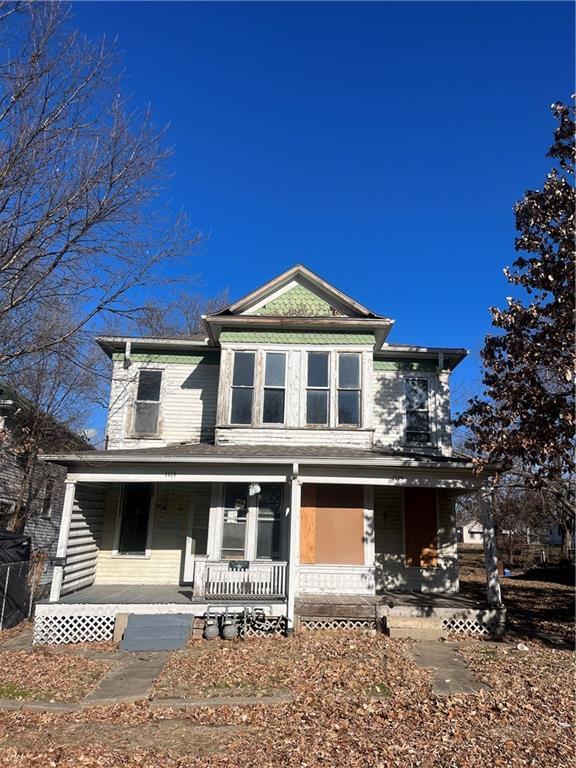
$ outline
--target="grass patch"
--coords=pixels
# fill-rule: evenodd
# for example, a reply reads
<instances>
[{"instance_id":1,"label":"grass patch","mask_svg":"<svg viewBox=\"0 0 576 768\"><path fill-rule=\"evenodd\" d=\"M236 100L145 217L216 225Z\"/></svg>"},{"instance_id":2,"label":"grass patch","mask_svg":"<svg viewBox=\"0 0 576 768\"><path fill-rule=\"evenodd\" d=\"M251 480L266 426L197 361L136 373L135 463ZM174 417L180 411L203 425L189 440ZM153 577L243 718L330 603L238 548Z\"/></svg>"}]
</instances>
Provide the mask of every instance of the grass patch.
<instances>
[{"instance_id":1,"label":"grass patch","mask_svg":"<svg viewBox=\"0 0 576 768\"><path fill-rule=\"evenodd\" d=\"M381 682L376 684L370 692L373 695L377 696L378 698L382 698L386 699L392 697L392 691L386 684Z\"/></svg>"},{"instance_id":2,"label":"grass patch","mask_svg":"<svg viewBox=\"0 0 576 768\"><path fill-rule=\"evenodd\" d=\"M27 699L34 698L34 693L31 691L13 684L7 683L9 684L0 684L0 699Z\"/></svg>"}]
</instances>

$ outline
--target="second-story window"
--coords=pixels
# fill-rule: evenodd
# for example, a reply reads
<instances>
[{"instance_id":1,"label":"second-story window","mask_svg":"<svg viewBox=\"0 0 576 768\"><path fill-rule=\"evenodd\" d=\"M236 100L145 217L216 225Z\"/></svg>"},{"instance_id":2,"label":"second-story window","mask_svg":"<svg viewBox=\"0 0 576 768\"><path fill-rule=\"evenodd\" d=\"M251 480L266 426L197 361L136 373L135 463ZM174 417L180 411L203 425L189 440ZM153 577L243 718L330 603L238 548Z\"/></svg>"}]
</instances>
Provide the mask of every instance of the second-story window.
<instances>
[{"instance_id":1,"label":"second-story window","mask_svg":"<svg viewBox=\"0 0 576 768\"><path fill-rule=\"evenodd\" d=\"M360 422L360 356L356 353L340 353L338 356L338 425L343 425L358 426Z\"/></svg>"},{"instance_id":2,"label":"second-story window","mask_svg":"<svg viewBox=\"0 0 576 768\"><path fill-rule=\"evenodd\" d=\"M240 352L236 351L234 355L234 361L232 387L231 420L231 424L252 424L252 418L254 395L254 384L255 352Z\"/></svg>"},{"instance_id":3,"label":"second-story window","mask_svg":"<svg viewBox=\"0 0 576 768\"><path fill-rule=\"evenodd\" d=\"M307 425L327 425L329 421L329 404L330 396L329 373L329 364L330 354L326 352L308 352L306 415Z\"/></svg>"},{"instance_id":4,"label":"second-story window","mask_svg":"<svg viewBox=\"0 0 576 768\"><path fill-rule=\"evenodd\" d=\"M286 353L267 352L265 356L265 371L263 405L263 415L262 420L264 424L283 424L285 419Z\"/></svg>"},{"instance_id":5,"label":"second-story window","mask_svg":"<svg viewBox=\"0 0 576 768\"><path fill-rule=\"evenodd\" d=\"M157 434L158 429L162 372L158 370L143 370L139 372L138 386L135 406L134 433L138 435L153 435Z\"/></svg>"},{"instance_id":6,"label":"second-story window","mask_svg":"<svg viewBox=\"0 0 576 768\"><path fill-rule=\"evenodd\" d=\"M406 407L406 442L416 444L429 444L431 440L430 418L429 405L429 383L428 379L422 378L408 378L405 383Z\"/></svg>"}]
</instances>

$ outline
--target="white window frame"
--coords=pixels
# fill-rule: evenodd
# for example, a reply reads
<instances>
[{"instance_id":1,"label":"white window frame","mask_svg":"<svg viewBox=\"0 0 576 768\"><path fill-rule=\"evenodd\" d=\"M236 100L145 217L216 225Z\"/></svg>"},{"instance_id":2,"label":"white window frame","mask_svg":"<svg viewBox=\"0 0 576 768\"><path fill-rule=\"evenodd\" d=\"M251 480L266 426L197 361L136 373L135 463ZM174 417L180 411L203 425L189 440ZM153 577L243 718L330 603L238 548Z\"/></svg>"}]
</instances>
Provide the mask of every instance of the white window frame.
<instances>
[{"instance_id":1,"label":"white window frame","mask_svg":"<svg viewBox=\"0 0 576 768\"><path fill-rule=\"evenodd\" d=\"M117 559L140 560L150 559L152 550L152 538L156 505L157 487L157 483L149 483L152 487L150 502L145 550L144 554L130 554L118 552L125 493L127 483L122 483L118 497L118 501L116 513L116 519L114 537L114 543L112 553L112 557Z\"/></svg>"},{"instance_id":2,"label":"white window frame","mask_svg":"<svg viewBox=\"0 0 576 768\"><path fill-rule=\"evenodd\" d=\"M423 374L416 372L407 372L403 377L403 391L402 395L403 417L403 442L405 446L411 448L428 447L432 447L436 445L436 431L434 401L435 387L435 380L433 376ZM408 420L407 416L408 410L408 402L407 389L408 381L417 379L426 380L428 385L428 422L430 437L430 442L408 442L407 438L408 428Z\"/></svg>"},{"instance_id":3,"label":"white window frame","mask_svg":"<svg viewBox=\"0 0 576 768\"><path fill-rule=\"evenodd\" d=\"M363 420L363 411L362 395L363 391L362 384L362 355L360 352L336 351L336 392L335 413L336 427L344 429L357 429L361 428ZM339 422L339 395L340 391L349 392L358 392L358 424L342 423ZM355 355L358 361L358 388L345 388L340 386L339 373L340 375L340 355Z\"/></svg>"},{"instance_id":4,"label":"white window frame","mask_svg":"<svg viewBox=\"0 0 576 768\"><path fill-rule=\"evenodd\" d=\"M334 374L334 369L333 354L332 350L313 349L305 351L306 364L304 374L304 391L305 389L303 421L307 429L325 429L333 426L334 394L333 382ZM327 387L311 386L308 385L308 362L311 354L321 354L326 356L328 361L327 370ZM327 393L327 420L323 423L308 423L308 417L307 413L308 407L308 391L319 391Z\"/></svg>"},{"instance_id":5,"label":"white window frame","mask_svg":"<svg viewBox=\"0 0 576 768\"><path fill-rule=\"evenodd\" d=\"M261 392L260 417L259 424L268 428L277 428L286 426L287 416L287 406L288 396L287 379L289 358L287 352L283 350L266 349L260 351L262 354L262 383ZM284 404L283 417L281 422L264 422L264 411L265 393L267 389L280 390L284 391ZM268 354L281 354L284 358L284 381L282 386L266 384L266 366Z\"/></svg>"},{"instance_id":6,"label":"white window frame","mask_svg":"<svg viewBox=\"0 0 576 768\"><path fill-rule=\"evenodd\" d=\"M41 519L48 520L52 518L54 502L54 493L56 486L55 478L48 477L45 482L44 491L41 502L40 515ZM47 498L49 502L46 509L46 504Z\"/></svg>"},{"instance_id":7,"label":"white window frame","mask_svg":"<svg viewBox=\"0 0 576 768\"><path fill-rule=\"evenodd\" d=\"M279 547L276 558L258 557L257 553L258 535L258 528L260 523L259 514L261 493L257 494L256 499L254 542L254 559L259 562L281 562L283 553L283 538L284 534L283 517L283 512L286 487L281 483L269 483L280 487L280 498L278 523L280 531L280 536Z\"/></svg>"},{"instance_id":8,"label":"white window frame","mask_svg":"<svg viewBox=\"0 0 576 768\"><path fill-rule=\"evenodd\" d=\"M278 555L276 559L257 557L258 515L260 500L260 493L252 495L247 495L248 501L245 530L244 549L245 558L238 558L250 562L282 562L285 549L285 526L283 522L285 517L285 510L284 506L286 495L286 489L282 482L274 483L281 487L280 514L280 543ZM210 537L210 529L208 537L208 559L214 553L214 559L224 562L229 562L228 558L224 560L222 547L225 516L225 494L227 485L249 485L251 484L242 482L220 483L217 491L218 499L218 514L215 533L216 541Z\"/></svg>"},{"instance_id":9,"label":"white window frame","mask_svg":"<svg viewBox=\"0 0 576 768\"><path fill-rule=\"evenodd\" d=\"M150 367L146 366L139 367L134 383L135 388L133 401L131 437L139 439L146 439L157 438L161 435L162 429L162 405L164 401L164 391L166 375L165 376L166 369L155 365ZM139 402L146 403L158 403L158 416L156 430L155 432L136 432L136 416L137 406ZM138 392L140 376L143 371L146 372L159 372L161 375L160 389L158 401L138 400Z\"/></svg>"},{"instance_id":10,"label":"white window frame","mask_svg":"<svg viewBox=\"0 0 576 768\"><path fill-rule=\"evenodd\" d=\"M247 428L257 426L255 422L256 418L257 410L256 404L257 398L258 374L259 350L253 348L249 349L243 349L241 348L232 350L229 390L230 392L228 414L228 422L231 426L239 428ZM237 423L232 421L232 417L233 397L234 389L252 389L251 423ZM244 385L234 385L234 370L236 354L254 354L253 382L251 387Z\"/></svg>"}]
</instances>

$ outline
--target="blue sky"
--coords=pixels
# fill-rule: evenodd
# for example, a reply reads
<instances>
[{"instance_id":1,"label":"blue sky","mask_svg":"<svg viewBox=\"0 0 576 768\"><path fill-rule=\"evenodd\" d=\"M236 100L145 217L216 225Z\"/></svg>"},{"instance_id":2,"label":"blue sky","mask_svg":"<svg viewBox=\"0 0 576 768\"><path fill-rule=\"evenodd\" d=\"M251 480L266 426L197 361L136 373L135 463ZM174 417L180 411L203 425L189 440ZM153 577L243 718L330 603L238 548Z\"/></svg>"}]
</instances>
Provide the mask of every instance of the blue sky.
<instances>
[{"instance_id":1,"label":"blue sky","mask_svg":"<svg viewBox=\"0 0 576 768\"><path fill-rule=\"evenodd\" d=\"M117 37L136 104L151 104L158 123L171 122L169 137L176 150L170 191L175 208L185 208L195 226L210 236L194 259L194 271L202 274L199 290L211 295L228 286L233 298L243 294L300 261L373 310L397 320L391 341L466 347L477 353L490 326L488 308L511 294L501 270L514 259L513 204L527 188L540 187L550 163L545 157L555 126L548 107L555 100L567 100L573 89L574 5L554 2L338 3L85 3L73 4L76 25L91 37ZM453 388L457 403L479 383L478 360L474 354L454 374Z\"/></svg>"}]
</instances>

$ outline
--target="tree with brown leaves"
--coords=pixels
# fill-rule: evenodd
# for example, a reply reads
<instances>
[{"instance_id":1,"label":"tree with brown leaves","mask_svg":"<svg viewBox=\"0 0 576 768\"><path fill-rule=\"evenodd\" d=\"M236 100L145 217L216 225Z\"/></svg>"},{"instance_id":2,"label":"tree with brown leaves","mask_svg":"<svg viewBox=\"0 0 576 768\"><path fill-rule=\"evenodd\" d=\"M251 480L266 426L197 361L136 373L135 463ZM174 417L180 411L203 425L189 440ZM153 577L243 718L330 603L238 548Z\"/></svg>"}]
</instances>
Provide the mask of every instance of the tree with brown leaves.
<instances>
[{"instance_id":1,"label":"tree with brown leaves","mask_svg":"<svg viewBox=\"0 0 576 768\"><path fill-rule=\"evenodd\" d=\"M554 104L551 109L558 122L553 145L547 155L556 161L541 190L529 190L515 207L517 235L514 246L521 254L505 272L510 284L520 289L516 296L508 298L505 309L491 308L492 322L496 332L487 336L482 353L485 394L472 399L466 412L460 415L456 424L469 428L469 446L474 449L478 465L496 464L512 466L519 483L542 490L552 502L557 520L563 529L566 549L574 533L575 502L574 497L574 283L575 275L574 246L576 194L574 184L575 152L574 105Z\"/></svg>"}]
</instances>

